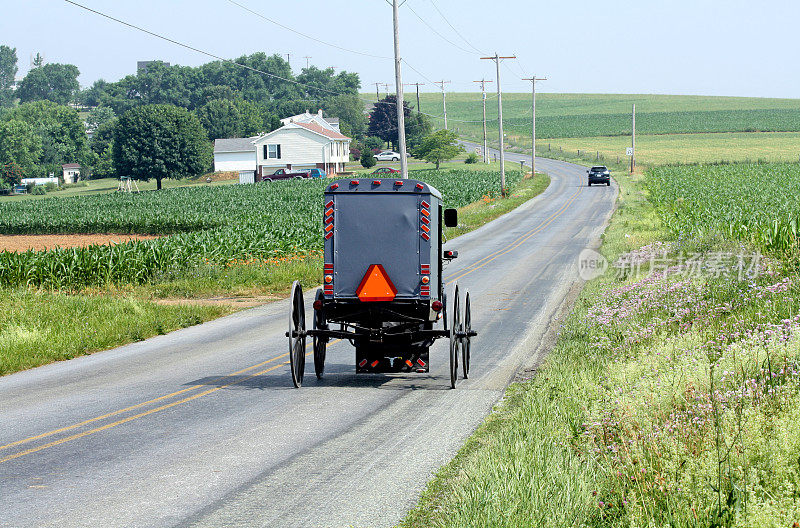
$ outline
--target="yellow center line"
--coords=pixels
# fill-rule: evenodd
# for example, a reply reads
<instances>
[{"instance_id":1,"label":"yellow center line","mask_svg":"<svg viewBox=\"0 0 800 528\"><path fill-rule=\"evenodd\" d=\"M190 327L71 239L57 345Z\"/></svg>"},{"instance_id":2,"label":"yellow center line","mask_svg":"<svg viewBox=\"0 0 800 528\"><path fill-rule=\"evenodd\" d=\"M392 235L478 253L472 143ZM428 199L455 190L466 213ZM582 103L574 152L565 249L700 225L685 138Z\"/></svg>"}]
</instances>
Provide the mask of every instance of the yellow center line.
<instances>
[{"instance_id":1,"label":"yellow center line","mask_svg":"<svg viewBox=\"0 0 800 528\"><path fill-rule=\"evenodd\" d=\"M457 274L452 275L446 279L446 284L450 284L455 281L485 266L495 259L508 253L536 234L540 232L554 221L572 204L581 192L584 187L579 187L578 191L560 208L541 224L527 233L522 235L508 245L478 262L486 261L478 266L474 264Z\"/></svg>"},{"instance_id":2,"label":"yellow center line","mask_svg":"<svg viewBox=\"0 0 800 528\"><path fill-rule=\"evenodd\" d=\"M202 392L146 411L90 430L79 433L39 446L7 456L4 458L0 459L0 464L24 456L52 447L115 427L160 411L165 410L215 392L225 388L245 382L255 377L269 372L289 364L289 362L284 362L246 377Z\"/></svg>"},{"instance_id":3,"label":"yellow center line","mask_svg":"<svg viewBox=\"0 0 800 528\"><path fill-rule=\"evenodd\" d=\"M111 428L148 415L180 404L185 403L227 387L238 384L281 367L290 363L284 362L280 364L247 377L191 396L103 426L84 432L76 434L33 448L0 459L1 463L54 446ZM0 450L23 444L77 428L107 418L140 408L147 405L200 388L204 385L198 385L184 389L132 406L100 416L75 424L0 446ZM289 353L286 353L249 367L240 370L227 375L216 378L211 382L217 381L244 373L274 361L287 357ZM327 344L332 345L342 340L338 339ZM306 348L311 347L311 342ZM306 356L311 355L310 351Z\"/></svg>"},{"instance_id":4,"label":"yellow center line","mask_svg":"<svg viewBox=\"0 0 800 528\"><path fill-rule=\"evenodd\" d=\"M77 423L34 436L0 446L0 450L2 450L64 432L124 413L188 392L202 388L203 385L196 385L175 392L115 411ZM274 361L288 356L288 353L272 358L260 363L232 373L227 375L216 378L211 381L216 381L224 379L231 376L239 375Z\"/></svg>"}]
</instances>

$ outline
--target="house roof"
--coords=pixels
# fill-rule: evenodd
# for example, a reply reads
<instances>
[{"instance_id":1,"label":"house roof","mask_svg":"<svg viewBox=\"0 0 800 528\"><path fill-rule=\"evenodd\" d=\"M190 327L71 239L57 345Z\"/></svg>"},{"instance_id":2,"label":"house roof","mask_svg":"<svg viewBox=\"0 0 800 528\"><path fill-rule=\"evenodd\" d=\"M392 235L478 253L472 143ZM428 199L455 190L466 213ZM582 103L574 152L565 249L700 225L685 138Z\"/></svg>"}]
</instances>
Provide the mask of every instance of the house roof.
<instances>
[{"instance_id":1,"label":"house roof","mask_svg":"<svg viewBox=\"0 0 800 528\"><path fill-rule=\"evenodd\" d=\"M80 169L80 165L76 163L67 163L69 164L64 164L62 165L62 169Z\"/></svg>"},{"instance_id":2,"label":"house roof","mask_svg":"<svg viewBox=\"0 0 800 528\"><path fill-rule=\"evenodd\" d=\"M322 135L331 139L349 140L349 138L340 133L330 129L325 128L315 123L303 123L297 122L293 124L303 127L311 131Z\"/></svg>"},{"instance_id":3,"label":"house roof","mask_svg":"<svg viewBox=\"0 0 800 528\"><path fill-rule=\"evenodd\" d=\"M247 152L254 151L254 147L253 143L259 136L244 138L238 138L216 139L214 143L214 153L231 152Z\"/></svg>"}]
</instances>

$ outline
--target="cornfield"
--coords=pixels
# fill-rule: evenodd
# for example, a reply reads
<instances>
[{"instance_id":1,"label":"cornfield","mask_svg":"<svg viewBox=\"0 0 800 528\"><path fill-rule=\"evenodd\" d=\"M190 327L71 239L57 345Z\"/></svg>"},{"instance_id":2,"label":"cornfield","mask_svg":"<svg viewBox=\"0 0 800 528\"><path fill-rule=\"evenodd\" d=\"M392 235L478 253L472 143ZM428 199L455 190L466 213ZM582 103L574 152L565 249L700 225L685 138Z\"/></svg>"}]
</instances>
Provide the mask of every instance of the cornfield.
<instances>
[{"instance_id":1,"label":"cornfield","mask_svg":"<svg viewBox=\"0 0 800 528\"><path fill-rule=\"evenodd\" d=\"M766 251L785 252L796 246L800 219L800 165L784 163L750 164L668 167L655 168L648 171L647 180L651 200L656 206L664 222L674 233L695 236L719 233L728 239L749 242Z\"/></svg>"},{"instance_id":2,"label":"cornfield","mask_svg":"<svg viewBox=\"0 0 800 528\"><path fill-rule=\"evenodd\" d=\"M130 195L118 193L88 197L59 198L0 204L0 234L62 233L126 233L171 235L154 240L135 241L113 246L91 246L84 248L58 248L48 251L0 252L0 286L11 287L19 285L74 290L89 286L148 282L165 272L188 270L203 262L220 264L251 259L268 259L320 249L321 234L322 188L331 181L305 180L264 184L215 187L189 187ZM498 193L499 172L462 170L426 171L414 171L412 177L423 180L440 190L447 206L458 207ZM521 173L510 171L506 179L512 187L520 181Z\"/></svg>"}]
</instances>

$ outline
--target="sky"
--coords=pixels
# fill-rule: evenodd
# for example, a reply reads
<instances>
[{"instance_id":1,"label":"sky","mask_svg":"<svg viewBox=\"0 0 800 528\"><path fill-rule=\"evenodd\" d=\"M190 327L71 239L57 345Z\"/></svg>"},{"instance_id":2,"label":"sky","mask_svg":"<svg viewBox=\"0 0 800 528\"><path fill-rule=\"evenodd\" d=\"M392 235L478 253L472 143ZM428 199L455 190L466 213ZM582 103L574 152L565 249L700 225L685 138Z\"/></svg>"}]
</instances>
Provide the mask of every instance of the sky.
<instances>
[{"instance_id":1,"label":"sky","mask_svg":"<svg viewBox=\"0 0 800 528\"><path fill-rule=\"evenodd\" d=\"M531 84L522 77L548 77L536 86L539 92L681 94L800 98L800 69L798 65L800 1L678 0L667 1L503 0L492 2L465 0L407 0L400 10L400 50L403 61L403 83L424 83L420 91L439 91L432 81L449 80L447 91L460 92L479 90L473 80L496 78L493 61L479 59L487 54L516 55L517 59L505 61L500 71L503 92L529 92ZM337 2L317 0L139 0L130 3L108 0L74 0L86 6L218 56L233 58L258 51L287 55L295 74L308 64L360 73L363 92L375 91L374 82L394 84L392 9L389 0L346 0ZM62 0L2 0L4 4L0 25L0 43L16 48L21 76L29 69L30 57L40 52L47 61L78 65L82 87L100 79L114 81L135 72L137 60L157 59L176 64L195 66L214 59L108 20ZM233 1L275 21L333 45L324 44L293 33L239 7Z\"/></svg>"}]
</instances>

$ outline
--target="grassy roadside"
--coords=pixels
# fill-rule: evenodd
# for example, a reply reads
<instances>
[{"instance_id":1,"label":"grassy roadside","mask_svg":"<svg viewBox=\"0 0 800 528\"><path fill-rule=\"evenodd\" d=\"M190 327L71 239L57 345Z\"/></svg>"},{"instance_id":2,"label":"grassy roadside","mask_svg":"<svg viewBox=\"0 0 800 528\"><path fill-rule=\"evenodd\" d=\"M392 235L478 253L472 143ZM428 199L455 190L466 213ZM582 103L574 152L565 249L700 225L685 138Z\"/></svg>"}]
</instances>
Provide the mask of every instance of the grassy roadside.
<instances>
[{"instance_id":1,"label":"grassy roadside","mask_svg":"<svg viewBox=\"0 0 800 528\"><path fill-rule=\"evenodd\" d=\"M167 273L144 285L106 288L90 288L75 294L40 292L21 288L16 290L0 290L0 305L4 308L0 314L0 375L111 348L210 320L244 308L287 297L292 280L300 280L307 289L321 283L321 255L314 253L279 259L273 262L238 262L227 265L202 265L187 273ZM447 231L448 238L475 229L515 208L544 191L550 182L547 176L539 174L534 178L523 179L508 199L502 200L487 198L461 208L459 218L460 226Z\"/></svg>"},{"instance_id":2,"label":"grassy roadside","mask_svg":"<svg viewBox=\"0 0 800 528\"><path fill-rule=\"evenodd\" d=\"M511 386L502 402L448 465L440 470L401 526L708 526L797 526L800 521L800 438L795 427L800 416L800 342L798 332L800 288L790 259L764 258L765 274L745 280L701 274L619 276L610 272L588 283L560 332L556 346L534 378ZM706 255L750 249L715 236L697 240L674 239L667 231L649 200L641 175L616 174L621 190L618 208L604 236L601 252L611 263L624 254L646 263L663 248Z\"/></svg>"}]
</instances>

